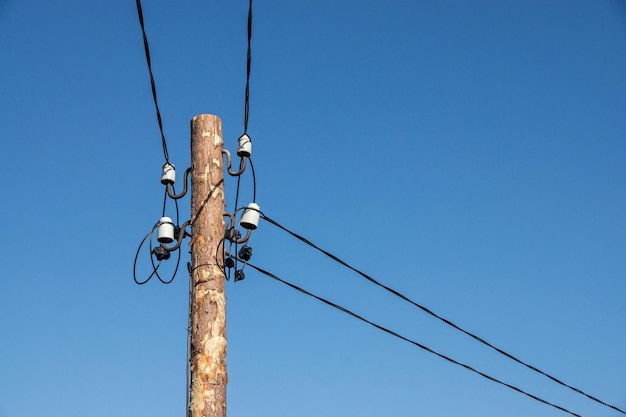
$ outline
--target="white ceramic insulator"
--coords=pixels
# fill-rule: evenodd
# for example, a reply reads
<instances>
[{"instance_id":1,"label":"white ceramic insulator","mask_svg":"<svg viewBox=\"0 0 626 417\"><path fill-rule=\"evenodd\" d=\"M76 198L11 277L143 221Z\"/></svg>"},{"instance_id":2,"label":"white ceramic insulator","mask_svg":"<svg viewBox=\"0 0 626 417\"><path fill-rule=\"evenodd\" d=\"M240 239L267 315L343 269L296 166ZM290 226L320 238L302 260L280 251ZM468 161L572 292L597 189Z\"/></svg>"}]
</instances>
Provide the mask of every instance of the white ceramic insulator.
<instances>
[{"instance_id":1,"label":"white ceramic insulator","mask_svg":"<svg viewBox=\"0 0 626 417\"><path fill-rule=\"evenodd\" d=\"M255 203L249 203L246 210L245 209L240 222L241 227L246 229L253 230L257 229L259 221L260 214L259 209L260 211L260 206Z\"/></svg>"},{"instance_id":2,"label":"white ceramic insulator","mask_svg":"<svg viewBox=\"0 0 626 417\"><path fill-rule=\"evenodd\" d=\"M170 184L174 184L175 182L175 177L176 177L174 165L170 164L171 163L166 163L163 167L162 172L161 183L165 185Z\"/></svg>"},{"instance_id":3,"label":"white ceramic insulator","mask_svg":"<svg viewBox=\"0 0 626 417\"><path fill-rule=\"evenodd\" d=\"M162 217L159 222L158 232L157 234L157 238L160 243L171 243L175 240L174 237L174 226L170 217Z\"/></svg>"},{"instance_id":4,"label":"white ceramic insulator","mask_svg":"<svg viewBox=\"0 0 626 417\"><path fill-rule=\"evenodd\" d=\"M251 145L251 141L250 137L246 134L244 134L239 138L238 142L239 146L237 151L237 155L240 157L250 157L252 148Z\"/></svg>"}]
</instances>

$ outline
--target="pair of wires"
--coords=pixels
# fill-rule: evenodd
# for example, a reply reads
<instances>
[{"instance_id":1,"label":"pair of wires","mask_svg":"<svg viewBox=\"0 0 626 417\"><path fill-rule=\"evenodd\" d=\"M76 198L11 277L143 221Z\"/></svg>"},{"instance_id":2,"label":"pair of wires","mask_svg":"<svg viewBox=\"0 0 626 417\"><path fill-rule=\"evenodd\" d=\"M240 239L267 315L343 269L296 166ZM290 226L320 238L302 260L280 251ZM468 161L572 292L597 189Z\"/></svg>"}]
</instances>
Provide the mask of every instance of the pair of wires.
<instances>
[{"instance_id":1,"label":"pair of wires","mask_svg":"<svg viewBox=\"0 0 626 417\"><path fill-rule=\"evenodd\" d=\"M416 307L431 316L512 360L564 387L623 414L626 412L566 383L488 342L484 339L466 330L449 320L441 316L397 291L383 284L329 252L321 248L302 236L288 229L277 222L261 213L261 217L269 223L277 227L347 268L357 273L368 281ZM566 409L497 379L431 349L413 340L407 338L378 324L374 323L355 313L279 278L279 277L251 264L244 260L246 264L263 274L316 299L349 315L391 335L414 345L454 364L478 374L492 381L505 386L515 391L574 416L581 416ZM142 6L140 0L136 0L138 15L143 37L145 54L149 73L152 93L161 139L161 143L165 162L169 165L169 155L160 110L158 104L157 91L151 64L149 45L145 29ZM246 80L244 102L244 135L248 134L250 92L250 80L252 57L251 49L252 29L252 0L249 0L249 6L247 24L247 41ZM240 211L238 206L241 181L241 175L238 175L235 202L235 212ZM156 266L151 256L153 271L148 280L155 274L164 283L169 283L173 280L163 280L157 272L162 260ZM256 202L256 178L253 165L250 158L253 183L253 202ZM152 246L152 236L156 225L144 239L142 243L150 236L150 246ZM165 216L166 203L168 194L165 192L162 215ZM177 223L178 223L178 204L175 198ZM237 262L240 257L228 255ZM143 284L148 281L138 282L135 276L135 281L139 284Z\"/></svg>"},{"instance_id":2,"label":"pair of wires","mask_svg":"<svg viewBox=\"0 0 626 417\"><path fill-rule=\"evenodd\" d=\"M314 294L267 271L253 264L248 263L248 266L254 269L264 275L293 289L313 298L354 318L386 333L403 341L411 344L440 358L474 373L482 377L526 396L534 400L576 417L583 417L583 416L528 392L476 369L471 366L456 360L414 340L404 336L379 324L369 320L362 316L348 309L326 299Z\"/></svg>"},{"instance_id":3,"label":"pair of wires","mask_svg":"<svg viewBox=\"0 0 626 417\"><path fill-rule=\"evenodd\" d=\"M447 325L495 351L501 355L545 377L561 386L573 391L597 403L609 408L622 414L626 414L626 412L614 405L612 405L580 389L568 384L548 373L526 362L498 347L472 332L469 331L429 309L421 304L414 301L405 295L384 284L357 268L349 264L337 256L325 250L299 234L289 229L261 212L260 217L264 220L314 249L320 252L329 258L350 270L356 273L371 283L381 288ZM329 305L333 304L322 299L292 285L287 283L291 287L312 296L317 299ZM512 389L536 399L535 397L512 386L502 383ZM451 362L456 362L429 349L424 349ZM483 376L498 383L502 382L479 372L475 372ZM370 323L374 326L391 334L390 332L378 325ZM455 363L469 370L476 371L469 367L459 363ZM556 406L560 410L576 415L563 408ZM350 313L354 317L364 321L362 318ZM547 403L539 398L540 402ZM275 275L270 277L276 279ZM268 271L258 271L264 273ZM342 311L346 309L340 308ZM397 337L399 335L392 334ZM404 340L405 338L399 337Z\"/></svg>"},{"instance_id":4,"label":"pair of wires","mask_svg":"<svg viewBox=\"0 0 626 417\"><path fill-rule=\"evenodd\" d=\"M140 26L142 32L145 54L150 80L152 95L155 107L157 120L161 137L161 142L165 163L170 164L166 138L164 132L162 118L158 103L156 84L154 78L152 68L150 51L148 39L146 33L141 0L136 0L136 4ZM251 46L252 38L253 8L253 1L249 0L249 4L247 22L247 44L246 67L246 80L244 98L244 112L243 135L247 135L248 131L250 102L250 79L252 63L252 50ZM252 173L253 185L253 202L256 202L256 178L254 170L254 166L250 157L248 157ZM239 174L237 183L235 205L235 212L238 208L240 188L241 177Z\"/></svg>"}]
</instances>

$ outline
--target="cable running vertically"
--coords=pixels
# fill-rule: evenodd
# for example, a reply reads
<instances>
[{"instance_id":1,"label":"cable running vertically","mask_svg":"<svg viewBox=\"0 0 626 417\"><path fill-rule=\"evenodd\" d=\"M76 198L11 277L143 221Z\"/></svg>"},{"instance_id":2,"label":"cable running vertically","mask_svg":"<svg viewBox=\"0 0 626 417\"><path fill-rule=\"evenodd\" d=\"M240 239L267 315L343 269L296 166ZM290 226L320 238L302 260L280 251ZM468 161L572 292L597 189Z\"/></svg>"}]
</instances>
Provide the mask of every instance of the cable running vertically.
<instances>
[{"instance_id":1,"label":"cable running vertically","mask_svg":"<svg viewBox=\"0 0 626 417\"><path fill-rule=\"evenodd\" d=\"M367 274L349 264L338 257L321 248L302 236L288 229L272 219L261 213L261 218L311 247L317 250L336 262L349 269L355 272L367 280L403 300L418 308L433 317L441 321L451 327L461 332L502 355L520 364L533 371L546 377L552 381L577 393L595 402L612 409L622 414L626 414L626 412L614 405L609 404L585 392L578 388L572 386L526 362L488 342L484 339L441 316L424 306L416 302L399 292L381 283Z\"/></svg>"},{"instance_id":2,"label":"cable running vertically","mask_svg":"<svg viewBox=\"0 0 626 417\"><path fill-rule=\"evenodd\" d=\"M249 85L251 69L251 62L252 58L251 49L252 27L252 0L249 0L249 5L247 25L247 59L246 82L244 104L244 134L247 134L248 127L249 111Z\"/></svg>"},{"instance_id":3,"label":"cable running vertically","mask_svg":"<svg viewBox=\"0 0 626 417\"><path fill-rule=\"evenodd\" d=\"M246 70L246 81L244 97L244 130L243 135L247 135L248 131L249 112L250 90L250 80L251 68L252 54L251 50L252 28L252 0L249 0L249 6L247 24L247 47ZM240 177L238 177L237 185L236 189L235 210L238 208L238 203L240 184ZM256 188L255 193L256 195Z\"/></svg>"},{"instance_id":4,"label":"cable running vertically","mask_svg":"<svg viewBox=\"0 0 626 417\"><path fill-rule=\"evenodd\" d=\"M247 45L246 68L246 80L244 98L244 127L242 137L247 136L249 139L248 132L250 91L250 79L252 55L251 47L252 31L252 0L249 0L249 4L247 22ZM238 176L237 180L235 197L234 212L236 213L239 209L238 205L241 183L241 176ZM254 196L253 202L256 202L256 180L254 176L254 172L253 170L254 188L253 190ZM238 244L234 243L236 254L239 250ZM238 269L238 260L235 258L235 269ZM231 242L230 249L232 250L233 245ZM252 165L251 158L248 159ZM245 161L242 159L241 164Z\"/></svg>"},{"instance_id":5,"label":"cable running vertically","mask_svg":"<svg viewBox=\"0 0 626 417\"><path fill-rule=\"evenodd\" d=\"M150 79L153 98L156 110L156 114L161 136L163 150L165 162L169 164L169 157L166 140L163 130L162 120L158 104L156 87L151 66L151 61L148 40L146 35L142 8L140 0L136 0L136 3L139 21L141 27L143 38L146 58Z\"/></svg>"},{"instance_id":6,"label":"cable running vertically","mask_svg":"<svg viewBox=\"0 0 626 417\"><path fill-rule=\"evenodd\" d=\"M436 351L416 341L403 336L398 333L383 326L373 322L355 313L348 309L316 295L304 289L284 280L277 276L261 268L247 262L248 266L269 277L319 301L372 326L388 334L411 344L451 363L481 376L484 378L515 391L543 404L549 406L576 417L582 417L581 415L573 412L563 407L553 403L496 378L476 369L471 366L458 361L450 357Z\"/></svg>"}]
</instances>

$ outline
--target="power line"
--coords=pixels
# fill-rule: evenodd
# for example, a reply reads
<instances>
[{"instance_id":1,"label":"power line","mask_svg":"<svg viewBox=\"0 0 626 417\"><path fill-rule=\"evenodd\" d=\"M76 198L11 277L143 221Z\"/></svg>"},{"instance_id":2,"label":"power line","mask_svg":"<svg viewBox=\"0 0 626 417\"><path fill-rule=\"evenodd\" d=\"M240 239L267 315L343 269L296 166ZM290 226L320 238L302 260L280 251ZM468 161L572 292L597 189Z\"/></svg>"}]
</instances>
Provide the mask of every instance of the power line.
<instances>
[{"instance_id":1,"label":"power line","mask_svg":"<svg viewBox=\"0 0 626 417\"><path fill-rule=\"evenodd\" d=\"M434 350L416 341L403 336L398 333L371 321L355 313L348 309L316 295L296 285L286 281L275 275L261 268L247 262L248 266L269 277L325 304L351 316L380 330L388 334L411 344L451 363L481 376L484 378L513 390L543 404L550 406L575 417L582 417L582 416L569 410L521 389L513 385L509 384L445 355Z\"/></svg>"},{"instance_id":2,"label":"power line","mask_svg":"<svg viewBox=\"0 0 626 417\"><path fill-rule=\"evenodd\" d=\"M251 62L252 58L251 49L252 27L252 0L249 0L249 5L247 25L247 59L246 82L245 92L244 107L244 134L247 134L248 123L249 113L249 84L251 69Z\"/></svg>"},{"instance_id":3,"label":"power line","mask_svg":"<svg viewBox=\"0 0 626 417\"><path fill-rule=\"evenodd\" d=\"M244 130L243 135L247 135L248 131L249 111L250 85L251 64L252 58L251 46L252 32L252 0L249 0L249 5L247 23L247 47L246 70L246 81L244 99ZM235 210L238 208L238 202L241 176L238 176L236 191ZM256 201L256 180L254 186L254 201ZM245 163L242 159L241 164ZM242 168L240 164L240 169ZM253 177L254 179L254 172Z\"/></svg>"},{"instance_id":4,"label":"power line","mask_svg":"<svg viewBox=\"0 0 626 417\"><path fill-rule=\"evenodd\" d=\"M166 140L163 130L162 120L158 104L157 97L156 87L152 70L149 47L147 36L145 31L142 7L140 0L136 0L136 3L139 21L141 27L143 38L146 58L150 79L153 98L156 110L156 114L161 136L163 152L166 163L169 163L169 157Z\"/></svg>"},{"instance_id":5,"label":"power line","mask_svg":"<svg viewBox=\"0 0 626 417\"><path fill-rule=\"evenodd\" d=\"M252 21L253 17L252 12L252 0L249 0L249 4L247 22L247 45L246 68L246 79L244 99L244 124L243 129L244 131L240 140L244 137L246 137L251 140L248 135L249 108L250 90L250 79L252 55L251 49L252 29ZM241 182L241 175L238 175L236 189L234 211L236 213L239 207L238 206ZM253 202L256 202L256 179L254 169L251 158L248 157L252 169L253 183ZM246 160L242 158L240 162L240 173L245 166ZM235 252L238 253L238 244L235 242ZM237 260L235 260L235 267L237 271ZM232 241L230 247L232 250Z\"/></svg>"},{"instance_id":6,"label":"power line","mask_svg":"<svg viewBox=\"0 0 626 417\"><path fill-rule=\"evenodd\" d=\"M256 203L256 195L257 191L256 186L256 176L252 159L251 157L247 159L249 159L249 163L251 170L252 177L253 183L253 202Z\"/></svg>"},{"instance_id":7,"label":"power line","mask_svg":"<svg viewBox=\"0 0 626 417\"><path fill-rule=\"evenodd\" d=\"M302 236L288 229L272 219L261 213L261 217L269 223L275 226L322 253L331 259L362 276L364 278L374 284L418 308L433 317L439 320L508 358L524 366L529 369L546 377L558 384L586 397L591 400L626 415L626 412L615 406L607 403L577 388L572 386L526 362L499 348L473 333L462 328L458 325L434 312L426 307L416 302L399 292L381 283L362 271L350 265L335 255L321 248Z\"/></svg>"}]
</instances>

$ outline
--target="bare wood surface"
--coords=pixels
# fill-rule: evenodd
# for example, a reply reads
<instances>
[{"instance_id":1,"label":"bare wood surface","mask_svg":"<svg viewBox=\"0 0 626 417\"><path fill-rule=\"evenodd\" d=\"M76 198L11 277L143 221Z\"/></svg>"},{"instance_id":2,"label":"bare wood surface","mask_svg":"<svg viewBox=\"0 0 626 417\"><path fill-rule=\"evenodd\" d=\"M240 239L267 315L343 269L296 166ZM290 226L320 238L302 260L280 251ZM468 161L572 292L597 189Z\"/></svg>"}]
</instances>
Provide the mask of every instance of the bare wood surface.
<instances>
[{"instance_id":1,"label":"bare wood surface","mask_svg":"<svg viewBox=\"0 0 626 417\"><path fill-rule=\"evenodd\" d=\"M222 149L223 145L221 121L217 116L203 114L193 118L191 122L191 150L192 160L191 193L192 232L191 251L192 272L191 339L190 373L191 377L190 404L190 417L226 417L226 387L227 383L226 358L227 345L226 330L226 302L223 271L216 263L218 246L224 234L224 226L223 215L225 207L224 203Z\"/></svg>"}]
</instances>

